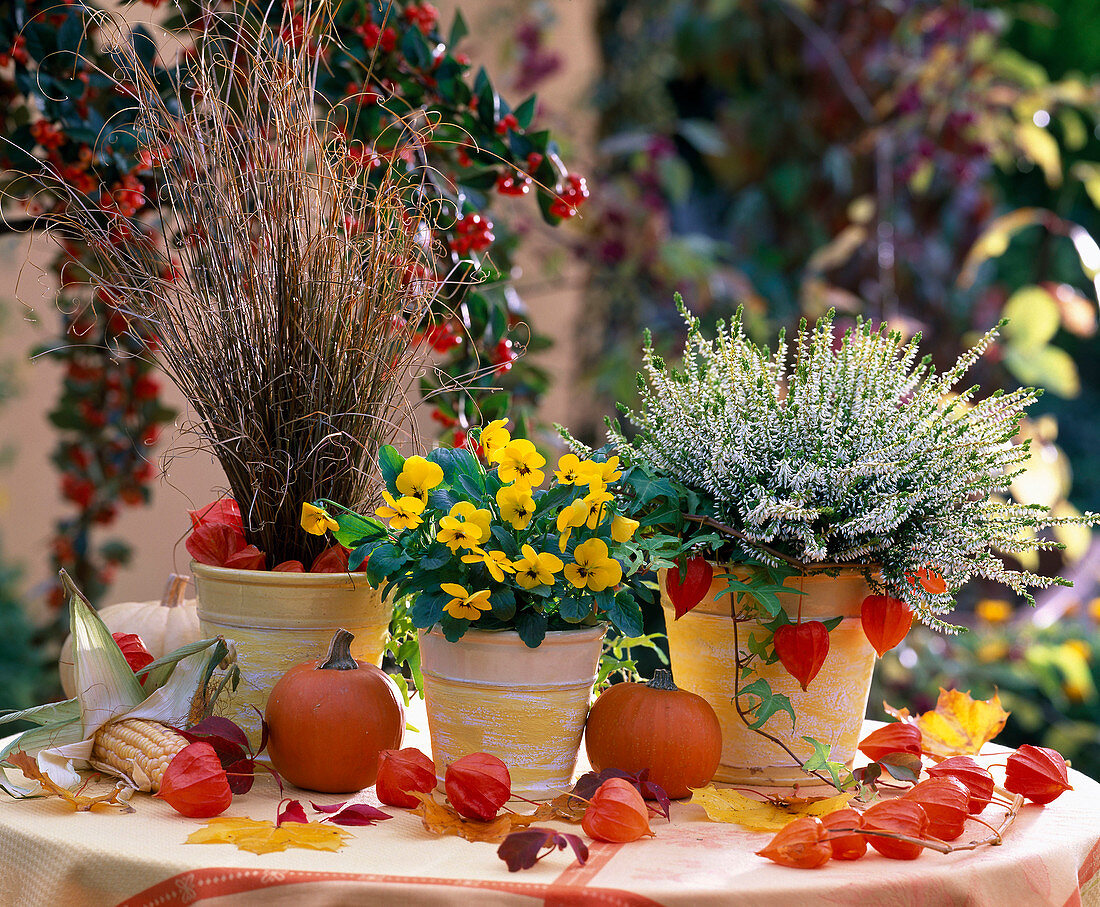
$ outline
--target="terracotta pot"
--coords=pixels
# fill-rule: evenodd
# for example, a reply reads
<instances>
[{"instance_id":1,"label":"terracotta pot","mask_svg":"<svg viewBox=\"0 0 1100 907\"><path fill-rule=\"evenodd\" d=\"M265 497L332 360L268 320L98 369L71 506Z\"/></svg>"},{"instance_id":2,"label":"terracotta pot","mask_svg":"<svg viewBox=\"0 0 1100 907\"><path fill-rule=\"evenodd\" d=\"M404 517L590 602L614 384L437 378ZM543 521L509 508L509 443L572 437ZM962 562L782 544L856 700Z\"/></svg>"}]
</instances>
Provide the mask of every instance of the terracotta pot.
<instances>
[{"instance_id":1,"label":"terracotta pot","mask_svg":"<svg viewBox=\"0 0 1100 907\"><path fill-rule=\"evenodd\" d=\"M548 632L541 646L530 650L513 631L468 631L457 643L449 643L438 628L419 634L428 723L437 773L441 780L447 765L462 756L482 750L498 757L509 766L513 792L532 799L550 799L570 789L606 627L599 626L577 630Z\"/></svg>"},{"instance_id":2,"label":"terracotta pot","mask_svg":"<svg viewBox=\"0 0 1100 907\"><path fill-rule=\"evenodd\" d=\"M294 573L236 570L191 563L196 587L200 624L204 637L221 635L235 644L241 677L237 690L228 697L227 706L218 710L244 728L254 746L260 742L261 718L271 689L281 676L294 665L323 656L336 629L343 628L354 634L353 657L380 666L392 609L361 573Z\"/></svg>"},{"instance_id":3,"label":"terracotta pot","mask_svg":"<svg viewBox=\"0 0 1100 907\"><path fill-rule=\"evenodd\" d=\"M843 621L829 633L830 649L822 668L805 693L779 663L767 666L754 662L755 675L766 679L774 693L788 695L798 721L793 730L788 713L776 713L763 728L784 741L803 761L813 753L813 747L801 739L808 736L832 746L832 760L852 765L866 708L876 653L862 632L859 607L870 590L860 572L847 568L834 577L820 571L788 579L786 585L807 594L779 594L779 599L792 620L800 611L804 620L827 620L841 615ZM734 705L734 633L729 595L713 599L727 584L716 575L725 571L719 567L709 592L697 607L677 621L664 588L664 575L660 577L672 668L677 685L703 696L716 711L722 728L723 748L720 765L713 779L717 781L756 786L808 785L820 782L802 771L782 748L745 727ZM741 622L737 632L742 652L747 652L750 635L762 632L757 622Z\"/></svg>"}]
</instances>

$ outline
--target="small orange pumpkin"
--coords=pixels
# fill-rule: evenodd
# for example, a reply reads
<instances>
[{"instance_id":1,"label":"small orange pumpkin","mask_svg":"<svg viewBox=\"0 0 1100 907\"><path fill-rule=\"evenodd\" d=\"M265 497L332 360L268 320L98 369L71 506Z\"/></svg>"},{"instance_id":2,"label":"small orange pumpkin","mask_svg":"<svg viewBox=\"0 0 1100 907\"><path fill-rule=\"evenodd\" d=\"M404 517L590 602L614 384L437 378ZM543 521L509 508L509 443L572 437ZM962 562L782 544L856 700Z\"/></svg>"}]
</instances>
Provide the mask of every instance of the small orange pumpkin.
<instances>
[{"instance_id":1,"label":"small orange pumpkin","mask_svg":"<svg viewBox=\"0 0 1100 907\"><path fill-rule=\"evenodd\" d=\"M354 659L349 652L354 635L343 629L336 631L325 659L294 666L273 686L264 717L269 727L268 751L273 766L286 780L300 788L330 793L351 793L374 784L381 750L400 749L405 725L404 707L396 686L387 674L372 664Z\"/></svg>"},{"instance_id":2,"label":"small orange pumpkin","mask_svg":"<svg viewBox=\"0 0 1100 907\"><path fill-rule=\"evenodd\" d=\"M719 764L722 746L721 728L713 709L701 696L677 688L669 671L659 668L648 683L623 683L612 686L599 697L589 713L586 725L586 752L594 770L613 768L636 773L648 768L650 781L662 787L671 798L688 797L692 789L704 786L711 780Z\"/></svg>"}]
</instances>

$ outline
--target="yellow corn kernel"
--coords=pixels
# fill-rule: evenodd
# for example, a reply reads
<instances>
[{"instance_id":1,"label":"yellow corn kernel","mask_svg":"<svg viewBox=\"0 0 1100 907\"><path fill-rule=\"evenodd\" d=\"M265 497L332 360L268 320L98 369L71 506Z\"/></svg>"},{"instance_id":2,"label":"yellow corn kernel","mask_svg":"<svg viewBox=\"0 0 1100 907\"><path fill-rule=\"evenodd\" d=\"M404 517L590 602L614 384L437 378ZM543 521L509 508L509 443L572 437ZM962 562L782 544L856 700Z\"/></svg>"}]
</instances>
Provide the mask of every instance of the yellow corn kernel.
<instances>
[{"instance_id":1,"label":"yellow corn kernel","mask_svg":"<svg viewBox=\"0 0 1100 907\"><path fill-rule=\"evenodd\" d=\"M91 761L96 767L129 780L139 790L155 793L159 790L166 769L176 754L188 744L186 738L162 724L144 719L123 719L110 722L99 729L95 735Z\"/></svg>"}]
</instances>

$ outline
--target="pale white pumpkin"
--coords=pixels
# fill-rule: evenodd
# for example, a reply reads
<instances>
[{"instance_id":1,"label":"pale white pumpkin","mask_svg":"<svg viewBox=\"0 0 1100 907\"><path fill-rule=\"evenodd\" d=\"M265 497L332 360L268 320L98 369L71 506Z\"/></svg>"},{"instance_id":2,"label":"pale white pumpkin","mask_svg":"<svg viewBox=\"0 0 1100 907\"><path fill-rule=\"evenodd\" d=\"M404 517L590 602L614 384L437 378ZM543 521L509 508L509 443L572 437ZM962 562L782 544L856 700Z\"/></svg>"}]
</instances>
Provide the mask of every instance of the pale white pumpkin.
<instances>
[{"instance_id":1,"label":"pale white pumpkin","mask_svg":"<svg viewBox=\"0 0 1100 907\"><path fill-rule=\"evenodd\" d=\"M99 610L98 614L112 633L131 633L139 635L150 653L157 659L181 646L203 638L200 630L196 599L183 598L191 577L184 575L170 574L162 598L158 601L126 602L109 605ZM75 695L71 637L67 637L62 646L59 658L59 668L61 683L66 696L71 697Z\"/></svg>"}]
</instances>

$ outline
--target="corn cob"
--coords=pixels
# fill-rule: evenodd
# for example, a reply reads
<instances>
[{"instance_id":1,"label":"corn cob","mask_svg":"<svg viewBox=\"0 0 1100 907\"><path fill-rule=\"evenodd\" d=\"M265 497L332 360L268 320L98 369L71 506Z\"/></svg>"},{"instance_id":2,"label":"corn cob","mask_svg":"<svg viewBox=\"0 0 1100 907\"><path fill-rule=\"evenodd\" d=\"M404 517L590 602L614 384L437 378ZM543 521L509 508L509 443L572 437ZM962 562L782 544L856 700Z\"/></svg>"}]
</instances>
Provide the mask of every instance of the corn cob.
<instances>
[{"instance_id":1,"label":"corn cob","mask_svg":"<svg viewBox=\"0 0 1100 907\"><path fill-rule=\"evenodd\" d=\"M166 769L176 754L188 744L187 740L177 732L160 723L143 719L132 718L109 722L97 731L94 740L91 762L98 768L129 780L139 790L155 793L159 790Z\"/></svg>"}]
</instances>

